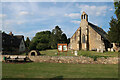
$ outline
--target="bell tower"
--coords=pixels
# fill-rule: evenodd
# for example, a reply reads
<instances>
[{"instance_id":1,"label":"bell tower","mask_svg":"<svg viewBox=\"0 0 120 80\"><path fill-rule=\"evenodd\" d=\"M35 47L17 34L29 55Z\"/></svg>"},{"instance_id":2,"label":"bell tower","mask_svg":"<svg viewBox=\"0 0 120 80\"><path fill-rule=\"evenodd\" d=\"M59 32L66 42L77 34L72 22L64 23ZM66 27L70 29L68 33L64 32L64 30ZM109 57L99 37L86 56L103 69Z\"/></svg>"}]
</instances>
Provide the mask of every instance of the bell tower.
<instances>
[{"instance_id":1,"label":"bell tower","mask_svg":"<svg viewBox=\"0 0 120 80\"><path fill-rule=\"evenodd\" d=\"M81 29L81 49L84 50L88 50L89 46L88 48L89 44L88 41L89 43L89 34L88 21L88 15L83 11L82 15L81 16L81 21L80 25Z\"/></svg>"},{"instance_id":2,"label":"bell tower","mask_svg":"<svg viewBox=\"0 0 120 80\"><path fill-rule=\"evenodd\" d=\"M87 21L88 23L88 15L83 11L82 15L81 16L81 21Z\"/></svg>"}]
</instances>

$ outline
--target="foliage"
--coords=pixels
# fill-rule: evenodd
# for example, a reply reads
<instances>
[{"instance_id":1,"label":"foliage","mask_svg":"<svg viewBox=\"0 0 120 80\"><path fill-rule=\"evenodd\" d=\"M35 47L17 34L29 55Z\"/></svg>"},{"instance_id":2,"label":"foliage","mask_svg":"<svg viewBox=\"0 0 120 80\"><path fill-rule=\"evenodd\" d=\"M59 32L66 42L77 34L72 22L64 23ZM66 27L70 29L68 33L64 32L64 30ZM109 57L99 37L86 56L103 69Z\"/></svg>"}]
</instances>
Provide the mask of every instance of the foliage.
<instances>
[{"instance_id":1,"label":"foliage","mask_svg":"<svg viewBox=\"0 0 120 80\"><path fill-rule=\"evenodd\" d=\"M120 38L116 36L119 36L118 32L119 33L119 31L117 30L120 30L116 28L118 28L117 24L117 20L112 17L112 19L109 24L110 24L111 27L110 28L109 27L110 31L108 31L108 37L111 42L118 42L116 41Z\"/></svg>"},{"instance_id":2,"label":"foliage","mask_svg":"<svg viewBox=\"0 0 120 80\"><path fill-rule=\"evenodd\" d=\"M61 37L61 43L67 43L67 37L65 33L63 33Z\"/></svg>"},{"instance_id":3,"label":"foliage","mask_svg":"<svg viewBox=\"0 0 120 80\"><path fill-rule=\"evenodd\" d=\"M30 50L35 49L35 50L39 50L52 49L50 48L54 49L57 48L57 44L60 43L67 43L67 38L66 34L62 32L61 28L58 27L60 26L56 26L52 31L53 32L48 31L44 31L36 33L35 38L34 36L30 43L30 47L29 45Z\"/></svg>"},{"instance_id":4,"label":"foliage","mask_svg":"<svg viewBox=\"0 0 120 80\"><path fill-rule=\"evenodd\" d=\"M35 42L31 41L30 46L29 45L30 50L36 50L36 46L37 44Z\"/></svg>"},{"instance_id":5,"label":"foliage","mask_svg":"<svg viewBox=\"0 0 120 80\"><path fill-rule=\"evenodd\" d=\"M38 43L36 47L37 50L43 50L51 48L50 47L50 45L49 47L47 43Z\"/></svg>"},{"instance_id":6,"label":"foliage","mask_svg":"<svg viewBox=\"0 0 120 80\"><path fill-rule=\"evenodd\" d=\"M117 18L120 22L120 1L118 0L116 0L114 3L115 9L115 13L117 17Z\"/></svg>"},{"instance_id":7,"label":"foliage","mask_svg":"<svg viewBox=\"0 0 120 80\"><path fill-rule=\"evenodd\" d=\"M25 43L27 49L29 50L30 42L29 36L28 38L27 36Z\"/></svg>"},{"instance_id":8,"label":"foliage","mask_svg":"<svg viewBox=\"0 0 120 80\"><path fill-rule=\"evenodd\" d=\"M112 17L110 23L109 22L110 26L108 33L108 39L112 42L116 43L120 43L120 1L118 0L114 2L115 9L115 13L117 17L117 19L116 19Z\"/></svg>"},{"instance_id":9,"label":"foliage","mask_svg":"<svg viewBox=\"0 0 120 80\"><path fill-rule=\"evenodd\" d=\"M30 45L30 49L33 49L42 50L50 48L50 44L51 32L49 31L44 31L36 33L35 37L33 38Z\"/></svg>"},{"instance_id":10,"label":"foliage","mask_svg":"<svg viewBox=\"0 0 120 80\"><path fill-rule=\"evenodd\" d=\"M67 38L66 34L62 32L61 28L58 27L60 26L56 26L55 29L52 30L51 40L50 44L51 42L51 47L52 49L56 49L57 48L57 44L60 43L67 43Z\"/></svg>"},{"instance_id":11,"label":"foliage","mask_svg":"<svg viewBox=\"0 0 120 80\"><path fill-rule=\"evenodd\" d=\"M70 38L67 39L67 44L71 43L70 42Z\"/></svg>"}]
</instances>

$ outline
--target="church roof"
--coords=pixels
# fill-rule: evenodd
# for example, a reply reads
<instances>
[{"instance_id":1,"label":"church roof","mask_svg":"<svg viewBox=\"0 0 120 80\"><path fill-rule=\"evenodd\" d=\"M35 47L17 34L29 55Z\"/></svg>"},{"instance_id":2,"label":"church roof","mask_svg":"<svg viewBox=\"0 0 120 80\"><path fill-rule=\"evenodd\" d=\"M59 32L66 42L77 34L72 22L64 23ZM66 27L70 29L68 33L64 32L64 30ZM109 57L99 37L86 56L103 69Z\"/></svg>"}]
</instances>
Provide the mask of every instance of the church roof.
<instances>
[{"instance_id":1,"label":"church roof","mask_svg":"<svg viewBox=\"0 0 120 80\"><path fill-rule=\"evenodd\" d=\"M101 28L89 22L88 21L88 25L89 25L99 34L106 40L107 40L107 36L106 38L107 34L102 28Z\"/></svg>"}]
</instances>

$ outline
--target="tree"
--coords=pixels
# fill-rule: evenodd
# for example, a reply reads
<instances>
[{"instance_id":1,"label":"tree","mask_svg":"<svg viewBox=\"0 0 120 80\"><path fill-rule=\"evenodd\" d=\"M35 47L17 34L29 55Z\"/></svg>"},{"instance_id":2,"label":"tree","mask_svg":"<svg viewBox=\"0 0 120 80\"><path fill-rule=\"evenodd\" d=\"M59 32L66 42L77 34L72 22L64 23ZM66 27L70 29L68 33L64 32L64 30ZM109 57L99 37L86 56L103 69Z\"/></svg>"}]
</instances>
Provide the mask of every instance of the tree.
<instances>
[{"instance_id":1,"label":"tree","mask_svg":"<svg viewBox=\"0 0 120 80\"><path fill-rule=\"evenodd\" d=\"M51 42L51 48L54 48L52 49L57 48L57 44L61 42L62 32L61 28L58 27L60 26L55 26L55 29L52 30L51 40L50 44Z\"/></svg>"},{"instance_id":2,"label":"tree","mask_svg":"<svg viewBox=\"0 0 120 80\"><path fill-rule=\"evenodd\" d=\"M27 37L25 42L27 50L28 49L29 49L30 44L30 40L29 37Z\"/></svg>"},{"instance_id":3,"label":"tree","mask_svg":"<svg viewBox=\"0 0 120 80\"><path fill-rule=\"evenodd\" d=\"M34 49L39 50L52 49L50 48L54 49L57 48L57 44L60 43L67 43L67 38L66 34L62 32L61 28L58 27L60 26L55 26L55 28L51 31L53 32L48 31L44 31L36 33L35 38L34 36L30 43L30 50Z\"/></svg>"},{"instance_id":4,"label":"tree","mask_svg":"<svg viewBox=\"0 0 120 80\"><path fill-rule=\"evenodd\" d=\"M117 17L118 21L120 21L120 1L119 0L115 0L114 4L115 8L115 13Z\"/></svg>"},{"instance_id":5,"label":"tree","mask_svg":"<svg viewBox=\"0 0 120 80\"><path fill-rule=\"evenodd\" d=\"M67 37L65 33L63 33L61 37L61 43L67 43Z\"/></svg>"},{"instance_id":6,"label":"tree","mask_svg":"<svg viewBox=\"0 0 120 80\"><path fill-rule=\"evenodd\" d=\"M67 44L71 43L70 42L70 38L67 39Z\"/></svg>"},{"instance_id":7,"label":"tree","mask_svg":"<svg viewBox=\"0 0 120 80\"><path fill-rule=\"evenodd\" d=\"M51 32L49 31L44 31L36 33L35 37L33 37L32 41L31 39L30 49L43 50L50 48L50 44Z\"/></svg>"},{"instance_id":8,"label":"tree","mask_svg":"<svg viewBox=\"0 0 120 80\"><path fill-rule=\"evenodd\" d=\"M117 20L112 17L112 19L109 24L110 24L111 27L108 29L111 31L108 31L108 37L111 42L116 42L118 39L119 38L115 36L119 36L118 35L117 31L118 33L117 26Z\"/></svg>"},{"instance_id":9,"label":"tree","mask_svg":"<svg viewBox=\"0 0 120 80\"><path fill-rule=\"evenodd\" d=\"M51 45L51 49L52 48L54 49L57 48L57 44L60 43L67 43L67 37L65 33L62 32L64 31L60 30L62 29L58 27L60 26L55 26L55 29L52 30L51 39L51 43L50 41Z\"/></svg>"},{"instance_id":10,"label":"tree","mask_svg":"<svg viewBox=\"0 0 120 80\"><path fill-rule=\"evenodd\" d=\"M115 2L114 3L115 9L115 13L117 17L117 19L116 19L112 17L110 23L109 22L110 26L108 33L108 39L112 42L116 43L120 43L120 1L118 0Z\"/></svg>"}]
</instances>

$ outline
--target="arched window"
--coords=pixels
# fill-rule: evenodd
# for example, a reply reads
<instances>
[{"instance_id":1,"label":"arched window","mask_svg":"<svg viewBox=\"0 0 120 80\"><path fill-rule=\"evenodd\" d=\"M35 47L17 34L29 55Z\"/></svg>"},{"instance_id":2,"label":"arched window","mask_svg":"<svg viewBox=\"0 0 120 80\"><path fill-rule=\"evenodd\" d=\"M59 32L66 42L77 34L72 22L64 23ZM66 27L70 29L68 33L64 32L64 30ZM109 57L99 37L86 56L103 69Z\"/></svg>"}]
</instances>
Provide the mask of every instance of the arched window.
<instances>
[{"instance_id":1,"label":"arched window","mask_svg":"<svg viewBox=\"0 0 120 80\"><path fill-rule=\"evenodd\" d=\"M85 43L85 35L83 33L82 38L82 43Z\"/></svg>"},{"instance_id":2,"label":"arched window","mask_svg":"<svg viewBox=\"0 0 120 80\"><path fill-rule=\"evenodd\" d=\"M84 15L84 19L86 19L86 15Z\"/></svg>"},{"instance_id":3,"label":"arched window","mask_svg":"<svg viewBox=\"0 0 120 80\"><path fill-rule=\"evenodd\" d=\"M83 16L82 14L82 18L83 20Z\"/></svg>"}]
</instances>

